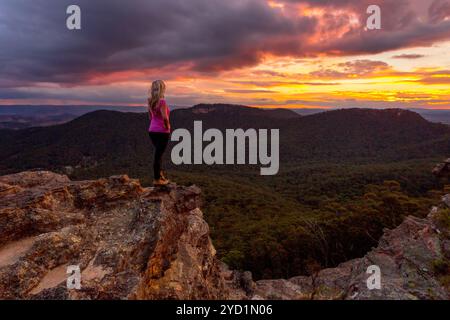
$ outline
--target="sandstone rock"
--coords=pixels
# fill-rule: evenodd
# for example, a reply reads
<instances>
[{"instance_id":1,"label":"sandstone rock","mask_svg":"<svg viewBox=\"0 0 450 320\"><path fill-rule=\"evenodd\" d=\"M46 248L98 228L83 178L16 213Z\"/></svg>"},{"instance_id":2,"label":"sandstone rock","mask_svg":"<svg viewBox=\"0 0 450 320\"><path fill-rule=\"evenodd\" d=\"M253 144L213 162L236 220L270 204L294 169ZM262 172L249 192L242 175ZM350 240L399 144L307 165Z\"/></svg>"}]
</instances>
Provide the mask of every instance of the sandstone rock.
<instances>
[{"instance_id":1,"label":"sandstone rock","mask_svg":"<svg viewBox=\"0 0 450 320\"><path fill-rule=\"evenodd\" d=\"M450 194L448 194L444 196L442 200L443 203L449 208L450 208Z\"/></svg>"},{"instance_id":2,"label":"sandstone rock","mask_svg":"<svg viewBox=\"0 0 450 320\"><path fill-rule=\"evenodd\" d=\"M379 241L379 245L362 258L348 261L335 268L324 269L313 277L296 277L286 280L261 280L256 282L255 297L266 299L353 299L358 300L381 299L399 299L403 300L416 299L449 299L449 291L439 282L439 277L433 269L437 261L447 261L450 256L450 248L448 234L448 229L444 232L438 222L436 217L448 214L448 210L442 206L434 208L426 219L420 219L413 217L407 217L401 225L394 229L386 232ZM370 276L367 272L368 266L377 265L381 272L381 289L368 289L367 280Z\"/></svg>"},{"instance_id":3,"label":"sandstone rock","mask_svg":"<svg viewBox=\"0 0 450 320\"><path fill-rule=\"evenodd\" d=\"M449 158L438 164L432 169L433 174L439 177L450 177L450 158Z\"/></svg>"},{"instance_id":4,"label":"sandstone rock","mask_svg":"<svg viewBox=\"0 0 450 320\"><path fill-rule=\"evenodd\" d=\"M251 272L247 271L230 270L226 264L221 262L220 264L221 276L225 280L225 284L227 288L228 294L228 298L234 300L245 300L251 297L253 298L256 287L256 285L252 278Z\"/></svg>"},{"instance_id":5,"label":"sandstone rock","mask_svg":"<svg viewBox=\"0 0 450 320\"><path fill-rule=\"evenodd\" d=\"M210 299L227 298L228 294L215 257L215 251L209 238L209 229L199 209L200 191L195 187L182 187L171 185L163 191L150 188L142 188L138 181L124 176L119 176L92 181L70 181L66 176L48 172L25 172L17 174L0 177L0 299ZM81 290L66 289L67 269L70 265L79 266L81 271Z\"/></svg>"}]
</instances>

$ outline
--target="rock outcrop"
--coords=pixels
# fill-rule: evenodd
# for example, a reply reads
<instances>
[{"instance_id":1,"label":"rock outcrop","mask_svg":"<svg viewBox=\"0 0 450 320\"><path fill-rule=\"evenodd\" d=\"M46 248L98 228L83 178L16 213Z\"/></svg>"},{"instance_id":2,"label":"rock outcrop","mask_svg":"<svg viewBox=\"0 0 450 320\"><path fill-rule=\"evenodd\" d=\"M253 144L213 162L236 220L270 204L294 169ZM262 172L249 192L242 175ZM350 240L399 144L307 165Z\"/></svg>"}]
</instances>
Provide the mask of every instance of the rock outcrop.
<instances>
[{"instance_id":1,"label":"rock outcrop","mask_svg":"<svg viewBox=\"0 0 450 320\"><path fill-rule=\"evenodd\" d=\"M421 219L414 217L407 217L402 224L392 230L386 230L377 247L361 258L348 261L335 268L324 269L309 277L301 276L288 279L257 281L252 298L257 299L352 299L356 300L387 299L403 300L428 299L434 299L445 300L450 298L448 279L450 275L450 204L444 201L450 196L443 197L443 203L438 207L434 207L426 219ZM367 282L373 271L368 270L369 266L378 266L380 273L380 289L369 289Z\"/></svg>"},{"instance_id":2,"label":"rock outcrop","mask_svg":"<svg viewBox=\"0 0 450 320\"><path fill-rule=\"evenodd\" d=\"M212 299L227 298L227 293L209 236L209 230L199 208L200 190L194 186L188 187L170 186L162 190L141 187L138 181L130 179L126 176L119 176L93 181L74 182L63 175L43 171L39 172L26 172L0 177L0 299ZM67 289L68 266L79 267L81 274L81 289Z\"/></svg>"},{"instance_id":3,"label":"rock outcrop","mask_svg":"<svg viewBox=\"0 0 450 320\"><path fill-rule=\"evenodd\" d=\"M433 174L439 177L450 177L450 158L449 158L438 164L432 169Z\"/></svg>"}]
</instances>

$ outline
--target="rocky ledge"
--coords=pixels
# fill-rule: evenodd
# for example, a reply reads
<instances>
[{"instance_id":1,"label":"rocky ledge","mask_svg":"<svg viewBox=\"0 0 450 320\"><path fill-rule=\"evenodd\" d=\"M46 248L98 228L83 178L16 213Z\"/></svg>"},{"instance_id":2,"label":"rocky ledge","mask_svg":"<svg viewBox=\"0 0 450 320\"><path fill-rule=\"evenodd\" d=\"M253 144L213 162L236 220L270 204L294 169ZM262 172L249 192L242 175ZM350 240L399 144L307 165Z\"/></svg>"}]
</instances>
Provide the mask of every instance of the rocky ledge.
<instances>
[{"instance_id":1,"label":"rocky ledge","mask_svg":"<svg viewBox=\"0 0 450 320\"><path fill-rule=\"evenodd\" d=\"M407 217L402 224L392 230L386 230L379 242L378 247L372 250L362 258L351 260L341 264L335 268L324 269L309 277L300 276L287 279L257 281L253 294L253 298L269 299L335 299L358 300L446 300L450 298L450 262L450 202L445 201L450 198L448 194L439 207L434 207L426 219L421 219L414 217ZM372 287L371 276L375 274L371 266L377 266L380 277L380 286L376 288ZM368 279L371 284L367 285Z\"/></svg>"},{"instance_id":2,"label":"rocky ledge","mask_svg":"<svg viewBox=\"0 0 450 320\"><path fill-rule=\"evenodd\" d=\"M162 189L143 188L138 181L122 175L93 181L70 181L67 176L45 171L27 172L0 177L0 299L448 299L450 243L450 196L444 197L442 203L433 209L426 219L409 217L396 229L386 231L378 246L362 258L349 261L334 268L321 270L309 277L301 276L288 279L253 281L250 273L230 270L215 257L215 250L209 237L209 229L200 212L200 191L196 186L186 187L171 185ZM370 290L367 285L368 266L378 266L381 273L381 288ZM67 288L68 270L74 267L79 268L82 287L71 289Z\"/></svg>"},{"instance_id":3,"label":"rocky ledge","mask_svg":"<svg viewBox=\"0 0 450 320\"><path fill-rule=\"evenodd\" d=\"M39 172L26 172L0 177L0 299L211 299L228 298L209 236L209 229L199 209L200 190L194 186L188 187L170 186L162 190L141 187L139 182L124 175L92 181L70 181L66 176L43 171ZM68 266L79 266L81 273L81 289L67 290Z\"/></svg>"}]
</instances>

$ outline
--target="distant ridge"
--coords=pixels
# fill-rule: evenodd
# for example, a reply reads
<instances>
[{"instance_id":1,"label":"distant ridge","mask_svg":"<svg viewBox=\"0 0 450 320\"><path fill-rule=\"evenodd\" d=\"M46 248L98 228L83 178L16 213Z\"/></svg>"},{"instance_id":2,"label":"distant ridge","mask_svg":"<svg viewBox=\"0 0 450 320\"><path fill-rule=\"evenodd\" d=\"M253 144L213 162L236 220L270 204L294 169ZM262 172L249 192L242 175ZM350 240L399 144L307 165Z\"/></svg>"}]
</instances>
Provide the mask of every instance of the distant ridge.
<instances>
[{"instance_id":1,"label":"distant ridge","mask_svg":"<svg viewBox=\"0 0 450 320\"><path fill-rule=\"evenodd\" d=\"M294 118L298 118L301 116L292 110L280 108L270 109L259 108L242 105L226 104L196 104L192 108L188 108L195 114L202 113L218 112L227 113L236 113L242 116L250 115L257 116L267 116L282 119Z\"/></svg>"},{"instance_id":2,"label":"distant ridge","mask_svg":"<svg viewBox=\"0 0 450 320\"><path fill-rule=\"evenodd\" d=\"M413 111L398 108L378 109L356 108L344 108L342 109L337 109L324 111L319 114L309 115L312 116L322 117L329 116L336 116L340 117L344 115L348 115L353 117L353 121L357 117L367 120L368 119L375 119L380 117L384 117L394 119L399 119L403 121L415 121L428 122L425 118L418 113Z\"/></svg>"},{"instance_id":3,"label":"distant ridge","mask_svg":"<svg viewBox=\"0 0 450 320\"><path fill-rule=\"evenodd\" d=\"M440 109L424 109L415 108L411 109L398 109L400 110L411 111L419 114L428 121L436 123L440 123L450 125L450 110ZM303 116L309 115L331 111L341 110L345 110L358 109L356 108L336 108L328 109L322 108L302 109L298 109L294 108L290 110L292 110L299 114ZM374 109L362 108L360 109L373 110L387 110L385 109Z\"/></svg>"},{"instance_id":4,"label":"distant ridge","mask_svg":"<svg viewBox=\"0 0 450 320\"><path fill-rule=\"evenodd\" d=\"M146 111L144 102L142 106L105 106L67 105L35 105L0 105L0 129L22 129L31 127L55 125L67 122L82 115L99 110L142 113ZM230 104L207 104L203 103L192 106L194 107L170 105L171 110L198 108L203 110L205 109L217 110L226 108L227 110L241 108L247 108L253 110L257 110L270 111L274 117L285 119L295 117L294 113L297 115L306 116L330 111L341 110L352 110L334 108L330 109L318 108L313 109L279 108L262 108ZM401 110L409 110L419 114L429 121L437 123L441 123L450 125L450 110L407 109L398 109ZM263 117L269 114L260 112Z\"/></svg>"}]
</instances>

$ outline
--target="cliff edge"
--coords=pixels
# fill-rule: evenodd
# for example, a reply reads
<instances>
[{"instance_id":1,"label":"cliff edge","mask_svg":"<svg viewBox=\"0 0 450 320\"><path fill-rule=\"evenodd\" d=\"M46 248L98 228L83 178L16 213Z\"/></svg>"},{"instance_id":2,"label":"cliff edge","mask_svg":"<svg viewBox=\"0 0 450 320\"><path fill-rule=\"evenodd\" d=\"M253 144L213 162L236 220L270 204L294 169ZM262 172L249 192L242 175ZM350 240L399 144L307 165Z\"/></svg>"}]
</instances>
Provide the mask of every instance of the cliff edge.
<instances>
[{"instance_id":1,"label":"cliff edge","mask_svg":"<svg viewBox=\"0 0 450 320\"><path fill-rule=\"evenodd\" d=\"M448 300L450 296L450 266L449 262L450 254L450 196L446 195L440 206L434 207L426 219L421 219L409 216L395 229L385 231L377 247L373 249L363 257L345 262L334 268L323 269L309 277L303 276L294 277L290 279L268 280L257 280L252 298L257 299L312 299L359 300ZM372 281L370 277L374 274L373 266L379 269L380 283L380 288L375 288L367 283Z\"/></svg>"},{"instance_id":2,"label":"cliff edge","mask_svg":"<svg viewBox=\"0 0 450 320\"><path fill-rule=\"evenodd\" d=\"M122 175L93 181L70 181L67 176L43 171L39 172L26 172L0 177L0 299L220 299L228 297L211 242L208 227L199 208L200 190L194 186L188 187L171 186L163 191L142 187L138 181ZM81 289L67 290L68 266L78 266L81 272Z\"/></svg>"},{"instance_id":3,"label":"cliff edge","mask_svg":"<svg viewBox=\"0 0 450 320\"><path fill-rule=\"evenodd\" d=\"M124 176L88 181L72 181L66 176L44 171L18 173L0 177L0 299L449 299L450 217L450 195L444 197L442 203L433 208L426 219L409 217L394 230L386 230L377 247L361 258L346 262L335 268L321 270L309 277L303 276L286 279L253 281L250 273L230 270L216 258L214 248L209 237L209 230L200 210L200 191L196 186L185 187L173 185L163 188L143 188L138 181ZM381 289L367 288L367 267L377 265L381 273ZM75 268L80 271L81 288L68 289L67 280Z\"/></svg>"}]
</instances>

